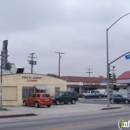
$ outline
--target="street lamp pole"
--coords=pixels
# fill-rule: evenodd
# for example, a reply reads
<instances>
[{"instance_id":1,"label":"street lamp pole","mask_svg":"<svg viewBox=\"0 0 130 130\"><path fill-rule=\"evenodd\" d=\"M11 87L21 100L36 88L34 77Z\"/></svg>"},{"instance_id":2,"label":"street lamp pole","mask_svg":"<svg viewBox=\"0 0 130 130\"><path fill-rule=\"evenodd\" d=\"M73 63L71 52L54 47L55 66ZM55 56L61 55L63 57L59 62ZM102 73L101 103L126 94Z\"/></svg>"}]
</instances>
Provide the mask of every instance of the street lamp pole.
<instances>
[{"instance_id":1,"label":"street lamp pole","mask_svg":"<svg viewBox=\"0 0 130 130\"><path fill-rule=\"evenodd\" d=\"M109 53L108 40L108 33L109 29L111 29L119 20L128 15L130 15L130 13L128 13L124 15L115 21L110 27L106 29L106 51L107 65L107 104L109 108L110 106L110 102L109 97L110 99L109 86L109 70L110 72L109 66L110 68L109 59Z\"/></svg>"},{"instance_id":2,"label":"street lamp pole","mask_svg":"<svg viewBox=\"0 0 130 130\"><path fill-rule=\"evenodd\" d=\"M108 47L109 49L108 44L108 29L106 29L106 42L107 56L107 104L109 108L110 106L110 100L108 99L110 99L109 86L109 70L110 72L109 65L109 51Z\"/></svg>"}]
</instances>

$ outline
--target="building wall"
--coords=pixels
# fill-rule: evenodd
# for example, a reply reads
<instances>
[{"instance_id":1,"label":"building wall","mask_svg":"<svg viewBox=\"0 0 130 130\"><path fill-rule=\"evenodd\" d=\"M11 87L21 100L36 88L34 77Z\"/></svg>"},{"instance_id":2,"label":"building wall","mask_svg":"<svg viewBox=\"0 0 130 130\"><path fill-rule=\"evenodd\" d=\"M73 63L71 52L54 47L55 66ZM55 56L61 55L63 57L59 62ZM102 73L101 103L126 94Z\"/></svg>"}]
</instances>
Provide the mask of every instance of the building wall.
<instances>
[{"instance_id":1,"label":"building wall","mask_svg":"<svg viewBox=\"0 0 130 130\"><path fill-rule=\"evenodd\" d=\"M22 87L35 87L35 85L45 85L49 87L49 90L45 91L48 93L52 96L55 94L55 87L60 87L60 91L66 91L67 89L67 82L63 80L56 78L48 76L46 76L38 74L14 74L12 75L5 75L3 76L2 93L2 104L5 105L10 105L14 106L18 105L22 105Z\"/></svg>"}]
</instances>

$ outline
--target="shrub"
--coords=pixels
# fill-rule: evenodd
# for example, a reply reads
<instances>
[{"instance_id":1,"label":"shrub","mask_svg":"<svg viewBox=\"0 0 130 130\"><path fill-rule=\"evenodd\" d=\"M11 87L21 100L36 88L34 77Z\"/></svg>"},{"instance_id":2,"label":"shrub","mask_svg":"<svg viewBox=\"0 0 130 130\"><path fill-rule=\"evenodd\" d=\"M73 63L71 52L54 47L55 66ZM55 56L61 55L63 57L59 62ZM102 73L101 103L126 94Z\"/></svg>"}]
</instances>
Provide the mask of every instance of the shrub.
<instances>
[{"instance_id":1,"label":"shrub","mask_svg":"<svg viewBox=\"0 0 130 130\"><path fill-rule=\"evenodd\" d=\"M82 98L83 96L84 95L80 94L79 93L78 98Z\"/></svg>"}]
</instances>

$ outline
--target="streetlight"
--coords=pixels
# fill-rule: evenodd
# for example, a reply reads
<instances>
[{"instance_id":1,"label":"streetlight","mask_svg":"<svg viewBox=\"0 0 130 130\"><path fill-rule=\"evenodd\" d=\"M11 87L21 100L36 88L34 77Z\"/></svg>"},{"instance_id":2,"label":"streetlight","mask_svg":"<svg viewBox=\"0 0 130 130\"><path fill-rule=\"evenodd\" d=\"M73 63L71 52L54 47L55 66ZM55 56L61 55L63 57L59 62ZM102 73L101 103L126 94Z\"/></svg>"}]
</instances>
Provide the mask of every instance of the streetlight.
<instances>
[{"instance_id":1,"label":"streetlight","mask_svg":"<svg viewBox=\"0 0 130 130\"><path fill-rule=\"evenodd\" d=\"M108 107L110 107L110 103L109 98L110 98L109 89L109 73L110 69L109 66L110 68L109 63L109 55L108 42L108 33L109 29L111 29L119 20L128 15L130 15L130 13L128 13L124 15L118 19L108 28L106 28L106 51L107 55L106 53L107 58L106 56L107 60L107 101Z\"/></svg>"}]
</instances>

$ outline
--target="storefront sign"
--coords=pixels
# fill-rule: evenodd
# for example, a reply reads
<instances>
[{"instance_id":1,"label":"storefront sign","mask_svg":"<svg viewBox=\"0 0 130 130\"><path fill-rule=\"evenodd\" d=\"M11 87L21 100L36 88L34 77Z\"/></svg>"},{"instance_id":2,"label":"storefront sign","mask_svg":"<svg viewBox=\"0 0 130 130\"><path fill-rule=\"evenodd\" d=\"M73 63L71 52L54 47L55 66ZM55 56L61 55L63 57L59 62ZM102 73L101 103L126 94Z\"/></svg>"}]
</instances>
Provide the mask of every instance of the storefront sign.
<instances>
[{"instance_id":1,"label":"storefront sign","mask_svg":"<svg viewBox=\"0 0 130 130\"><path fill-rule=\"evenodd\" d=\"M22 79L25 79L29 82L37 82L37 80L42 79L42 77L34 76L22 76Z\"/></svg>"}]
</instances>

